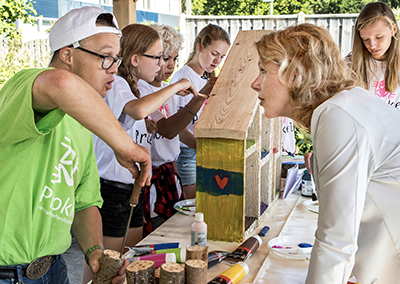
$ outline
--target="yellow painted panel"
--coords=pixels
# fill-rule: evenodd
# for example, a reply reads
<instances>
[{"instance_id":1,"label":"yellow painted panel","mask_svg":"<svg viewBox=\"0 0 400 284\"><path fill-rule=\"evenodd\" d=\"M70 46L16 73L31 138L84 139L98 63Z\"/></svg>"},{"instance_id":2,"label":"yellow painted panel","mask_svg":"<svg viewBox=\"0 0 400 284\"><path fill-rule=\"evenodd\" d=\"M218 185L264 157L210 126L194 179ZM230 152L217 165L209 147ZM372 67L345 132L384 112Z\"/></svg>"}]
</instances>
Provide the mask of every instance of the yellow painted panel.
<instances>
[{"instance_id":1,"label":"yellow painted panel","mask_svg":"<svg viewBox=\"0 0 400 284\"><path fill-rule=\"evenodd\" d=\"M245 153L245 140L239 140L219 138L198 138L197 141L197 165L205 168L218 169L222 169L226 171L244 173Z\"/></svg>"},{"instance_id":2,"label":"yellow painted panel","mask_svg":"<svg viewBox=\"0 0 400 284\"><path fill-rule=\"evenodd\" d=\"M234 242L242 242L244 237L244 222L245 218L244 213L244 196L229 195L215 196L208 195L207 193L201 192L196 192L196 212L204 212L204 220L207 224L208 227L207 238L211 240Z\"/></svg>"}]
</instances>

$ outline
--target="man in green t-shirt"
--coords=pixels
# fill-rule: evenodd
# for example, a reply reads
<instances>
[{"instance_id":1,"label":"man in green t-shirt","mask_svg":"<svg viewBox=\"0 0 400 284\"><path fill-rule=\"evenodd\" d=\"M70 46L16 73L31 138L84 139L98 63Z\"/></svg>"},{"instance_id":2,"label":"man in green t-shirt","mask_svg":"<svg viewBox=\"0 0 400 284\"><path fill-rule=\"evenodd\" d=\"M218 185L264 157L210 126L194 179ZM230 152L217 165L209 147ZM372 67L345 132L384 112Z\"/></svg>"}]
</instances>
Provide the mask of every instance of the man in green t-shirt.
<instances>
[{"instance_id":1,"label":"man in green t-shirt","mask_svg":"<svg viewBox=\"0 0 400 284\"><path fill-rule=\"evenodd\" d=\"M1 191L0 210L0 284L9 283L12 278L21 283L68 283L68 278L61 254L67 250L71 242L70 231L72 227L75 237L93 272L99 269L99 259L102 253L102 225L98 207L102 205L97 167L93 149L91 131L104 140L114 151L119 162L128 169L141 185L150 185L150 155L146 149L134 143L103 100L121 61L118 56L120 31L113 15L107 11L96 7L85 7L71 11L56 22L49 35L52 58L48 69L27 69L15 74L0 91L0 185ZM125 278L124 270L127 260L118 277L113 278L113 283L122 283ZM136 167L135 162L140 164L141 171Z\"/></svg>"}]
</instances>

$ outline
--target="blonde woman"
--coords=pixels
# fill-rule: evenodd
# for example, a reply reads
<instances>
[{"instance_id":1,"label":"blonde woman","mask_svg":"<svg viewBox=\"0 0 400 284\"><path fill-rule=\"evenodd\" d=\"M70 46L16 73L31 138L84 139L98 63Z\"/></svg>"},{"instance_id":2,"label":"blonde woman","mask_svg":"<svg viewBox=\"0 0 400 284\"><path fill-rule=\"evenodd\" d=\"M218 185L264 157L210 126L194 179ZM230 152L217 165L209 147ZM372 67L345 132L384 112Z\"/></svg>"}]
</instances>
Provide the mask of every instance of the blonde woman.
<instances>
[{"instance_id":1,"label":"blonde woman","mask_svg":"<svg viewBox=\"0 0 400 284\"><path fill-rule=\"evenodd\" d=\"M316 232L306 283L346 283L353 274L360 283L397 283L400 278L400 265L398 259L400 248L400 228L398 224L400 193L400 129L392 126L400 124L400 114L396 109L387 107L386 103L368 91L360 87L353 74L341 58L339 49L325 29L309 24L304 24L266 35L255 44L260 57L259 64L260 74L252 84L253 89L257 91L267 118L282 116L291 118L311 131L314 147L314 153L312 159L312 170L318 192L319 202L318 226Z\"/></svg>"},{"instance_id":2,"label":"blonde woman","mask_svg":"<svg viewBox=\"0 0 400 284\"><path fill-rule=\"evenodd\" d=\"M356 21L351 59L351 67L360 78L366 88L385 101L389 105L398 109L400 108L400 89L399 80L400 56L399 31L395 17L391 9L387 4L380 2L374 2L366 5L360 13Z\"/></svg>"}]
</instances>

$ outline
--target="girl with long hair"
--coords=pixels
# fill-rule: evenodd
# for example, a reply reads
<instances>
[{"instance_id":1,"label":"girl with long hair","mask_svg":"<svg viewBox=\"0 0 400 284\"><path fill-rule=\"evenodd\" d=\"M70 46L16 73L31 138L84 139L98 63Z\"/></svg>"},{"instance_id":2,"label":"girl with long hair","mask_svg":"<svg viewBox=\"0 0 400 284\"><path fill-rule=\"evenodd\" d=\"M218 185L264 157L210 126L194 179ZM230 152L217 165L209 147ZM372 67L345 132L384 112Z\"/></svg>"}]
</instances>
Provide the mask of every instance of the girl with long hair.
<instances>
[{"instance_id":1,"label":"girl with long hair","mask_svg":"<svg viewBox=\"0 0 400 284\"><path fill-rule=\"evenodd\" d=\"M187 63L172 76L171 84L183 78L189 79L199 93L210 94L212 88L216 80L214 76L214 70L218 67L222 60L226 55L230 45L230 41L229 36L225 30L217 25L209 24L200 31L195 40L193 50L189 56ZM193 119L186 128L180 132L179 137L181 142L180 147L181 152L178 158L177 163L178 170L181 177L184 191L187 198L194 198L196 193L196 140L193 134L194 128L201 113L202 109L196 112L188 106L189 101L194 97L190 95L183 98L178 98L178 108L185 108L192 114Z\"/></svg>"},{"instance_id":2,"label":"girl with long hair","mask_svg":"<svg viewBox=\"0 0 400 284\"><path fill-rule=\"evenodd\" d=\"M187 95L186 89L197 96L197 92L189 80L183 79L178 82L145 97L141 97L140 92L137 87L137 83L140 79L152 82L157 75L164 63L162 42L157 31L147 26L139 24L131 24L122 29L122 33L119 56L122 57L122 62L112 84L112 89L108 91L105 100L108 105L123 127L132 138L135 143L145 147L150 151L152 134L155 130L155 124L148 116L159 108L163 103L176 94ZM129 199L132 193L134 181L130 173L117 162L110 147L94 135L94 148L99 171L102 197L104 202L100 212L103 224L103 242L105 248L120 251L128 220L130 209ZM131 221L127 238L125 243L127 247L133 246L142 239L143 219L143 192L139 200L139 204L135 207ZM87 283L90 273L84 271L83 283Z\"/></svg>"},{"instance_id":3,"label":"girl with long hair","mask_svg":"<svg viewBox=\"0 0 400 284\"><path fill-rule=\"evenodd\" d=\"M396 19L392 11L388 5L382 2L373 2L366 5L360 13L356 21L351 58L351 68L359 77L366 88L387 102L387 104L396 108L400 108L400 79L399 75L400 63L400 57L399 32Z\"/></svg>"}]
</instances>

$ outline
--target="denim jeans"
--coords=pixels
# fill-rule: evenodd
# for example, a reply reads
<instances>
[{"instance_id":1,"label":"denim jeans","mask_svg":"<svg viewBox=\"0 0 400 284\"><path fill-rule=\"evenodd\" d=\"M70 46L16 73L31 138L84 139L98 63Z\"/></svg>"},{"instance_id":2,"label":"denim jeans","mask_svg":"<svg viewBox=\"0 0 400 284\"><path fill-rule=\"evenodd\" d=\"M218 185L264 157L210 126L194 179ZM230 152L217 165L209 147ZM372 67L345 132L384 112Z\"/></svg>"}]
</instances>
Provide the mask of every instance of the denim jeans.
<instances>
[{"instance_id":1,"label":"denim jeans","mask_svg":"<svg viewBox=\"0 0 400 284\"><path fill-rule=\"evenodd\" d=\"M21 283L30 284L69 284L66 264L62 255L59 255L50 268L46 274L42 277L36 280L32 280L26 277L20 278L21 282L18 278L8 279L0 279L0 284L23 284ZM16 266L11 266L14 267Z\"/></svg>"},{"instance_id":2,"label":"denim jeans","mask_svg":"<svg viewBox=\"0 0 400 284\"><path fill-rule=\"evenodd\" d=\"M189 185L196 184L196 150L186 147L180 147L181 151L176 162L179 174L181 178L182 185Z\"/></svg>"}]
</instances>

